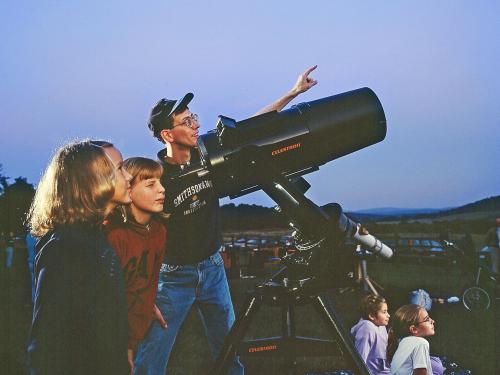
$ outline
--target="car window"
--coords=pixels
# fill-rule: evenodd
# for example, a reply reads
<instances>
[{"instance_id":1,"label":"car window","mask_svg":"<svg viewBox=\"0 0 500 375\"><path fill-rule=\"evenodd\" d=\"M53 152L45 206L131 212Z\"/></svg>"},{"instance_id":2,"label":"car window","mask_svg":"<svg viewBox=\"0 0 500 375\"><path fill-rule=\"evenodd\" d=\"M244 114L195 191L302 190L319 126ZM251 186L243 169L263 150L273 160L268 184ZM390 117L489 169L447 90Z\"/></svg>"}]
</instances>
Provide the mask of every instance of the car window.
<instances>
[{"instance_id":1,"label":"car window","mask_svg":"<svg viewBox=\"0 0 500 375\"><path fill-rule=\"evenodd\" d=\"M432 240L431 241L432 246L435 246L440 247L441 245L438 241Z\"/></svg>"},{"instance_id":2,"label":"car window","mask_svg":"<svg viewBox=\"0 0 500 375\"><path fill-rule=\"evenodd\" d=\"M422 240L421 242L422 246L430 247L431 245L431 241L429 240Z\"/></svg>"}]
</instances>

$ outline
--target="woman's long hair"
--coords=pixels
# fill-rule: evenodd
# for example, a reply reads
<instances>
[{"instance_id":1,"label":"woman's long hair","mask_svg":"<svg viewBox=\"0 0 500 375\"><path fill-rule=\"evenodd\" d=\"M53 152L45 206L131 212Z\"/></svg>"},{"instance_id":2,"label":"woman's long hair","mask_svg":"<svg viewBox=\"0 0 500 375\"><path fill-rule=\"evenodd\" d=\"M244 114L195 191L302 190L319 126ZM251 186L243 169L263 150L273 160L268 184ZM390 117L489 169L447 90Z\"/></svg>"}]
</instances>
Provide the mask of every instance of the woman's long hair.
<instances>
[{"instance_id":1,"label":"woman's long hair","mask_svg":"<svg viewBox=\"0 0 500 375\"><path fill-rule=\"evenodd\" d=\"M421 306L413 304L409 304L400 307L391 318L391 326L388 333L387 360L391 361L397 349L400 339L410 335L410 326L418 324L419 315L421 310L424 310Z\"/></svg>"},{"instance_id":2,"label":"woman's long hair","mask_svg":"<svg viewBox=\"0 0 500 375\"><path fill-rule=\"evenodd\" d=\"M106 154L103 148L108 147L113 147L112 143L101 141L94 141L86 140L65 145L58 150L50 162L39 183L28 216L28 220L31 231L35 236L41 236L58 226L82 223L95 225L102 222L108 204L114 194L116 180L115 169L111 161Z\"/></svg>"}]
</instances>

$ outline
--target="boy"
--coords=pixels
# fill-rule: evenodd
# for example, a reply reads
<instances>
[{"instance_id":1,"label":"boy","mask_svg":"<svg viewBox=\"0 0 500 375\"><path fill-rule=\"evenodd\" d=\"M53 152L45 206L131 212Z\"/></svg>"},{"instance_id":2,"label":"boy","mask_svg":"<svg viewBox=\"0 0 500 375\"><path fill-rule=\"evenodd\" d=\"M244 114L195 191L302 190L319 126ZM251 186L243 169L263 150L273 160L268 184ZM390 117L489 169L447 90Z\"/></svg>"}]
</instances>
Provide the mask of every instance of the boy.
<instances>
[{"instance_id":1,"label":"boy","mask_svg":"<svg viewBox=\"0 0 500 375\"><path fill-rule=\"evenodd\" d=\"M163 224L155 218L163 211L165 190L160 181L163 170L160 164L150 159L140 157L125 159L124 166L132 176L130 196L132 201L129 206L121 207L124 221L120 223L112 219L108 224L108 241L115 250L120 260L124 273L128 311L129 338L128 343L128 359L131 372L133 371L133 360L137 345L144 337L154 318L158 319L161 326L166 328L166 324L154 303L156 295L160 268L165 250L166 230Z\"/></svg>"}]
</instances>

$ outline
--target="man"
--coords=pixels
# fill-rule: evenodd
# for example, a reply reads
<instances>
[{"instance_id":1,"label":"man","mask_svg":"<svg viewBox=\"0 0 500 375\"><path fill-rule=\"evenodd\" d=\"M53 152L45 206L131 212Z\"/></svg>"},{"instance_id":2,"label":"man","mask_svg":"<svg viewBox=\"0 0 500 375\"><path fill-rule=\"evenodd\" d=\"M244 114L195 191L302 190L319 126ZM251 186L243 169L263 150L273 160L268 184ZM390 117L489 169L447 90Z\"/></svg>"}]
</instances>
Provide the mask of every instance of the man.
<instances>
[{"instance_id":1,"label":"man","mask_svg":"<svg viewBox=\"0 0 500 375\"><path fill-rule=\"evenodd\" d=\"M25 239L28 255L28 266L31 276L32 303L33 301L34 303L35 295L35 290L34 286L35 280L34 271L35 251L35 247L37 239L28 231L26 235Z\"/></svg>"},{"instance_id":2,"label":"man","mask_svg":"<svg viewBox=\"0 0 500 375\"><path fill-rule=\"evenodd\" d=\"M490 270L493 276L497 277L499 275L500 261L500 218L496 218L495 223L495 227L489 229L486 235L485 242L485 246L490 247Z\"/></svg>"},{"instance_id":3,"label":"man","mask_svg":"<svg viewBox=\"0 0 500 375\"><path fill-rule=\"evenodd\" d=\"M163 328L155 322L143 343L138 348L135 363L135 374L164 374L171 351L180 328L193 304L196 303L205 327L212 355L215 359L221 350L224 340L234 321L235 317L223 264L219 251L221 246L221 238L219 220L219 203L210 178L195 175L180 179L173 177L189 163L197 145L199 125L198 116L190 111L188 105L193 98L193 93L188 93L180 101L161 99L152 110L148 126L156 137L167 146L157 154L164 167L162 182L166 189L164 212L171 214L167 224L168 234L165 258L160 273L156 303L163 315L168 326ZM308 76L317 66L313 66L299 76L293 88L278 100L262 109L257 114L283 109L291 100L318 82ZM244 369L236 358L230 374L242 374Z\"/></svg>"}]
</instances>

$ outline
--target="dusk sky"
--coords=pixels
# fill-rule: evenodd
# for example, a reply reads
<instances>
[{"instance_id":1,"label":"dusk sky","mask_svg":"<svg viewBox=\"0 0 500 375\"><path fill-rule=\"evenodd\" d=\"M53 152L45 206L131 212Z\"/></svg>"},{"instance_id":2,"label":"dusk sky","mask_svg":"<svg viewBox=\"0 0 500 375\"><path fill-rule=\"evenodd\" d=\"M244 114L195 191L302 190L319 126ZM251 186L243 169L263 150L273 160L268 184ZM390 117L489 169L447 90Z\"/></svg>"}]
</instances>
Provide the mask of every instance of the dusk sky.
<instances>
[{"instance_id":1,"label":"dusk sky","mask_svg":"<svg viewBox=\"0 0 500 375\"><path fill-rule=\"evenodd\" d=\"M387 119L387 136L384 141L329 163L305 178L313 185L307 196L320 205L334 200L349 210L378 207L438 208L462 205L500 193L500 29L499 25L500 1L381 1L377 2L333 1L128 1L39 1L5 0L0 3L0 140L0 162L3 166L3 174L13 178L21 176L36 184L55 149L69 140L87 138L112 140L125 156L155 156L162 145L150 135L146 123L151 106L160 98L178 98L190 91L196 95L189 108L200 115L203 132L213 129L220 114L240 120L247 118L291 88L299 74L311 65L319 65L312 75L319 83L290 104L313 100L362 87L370 87L381 100ZM248 195L232 202L273 205L263 192Z\"/></svg>"}]
</instances>

